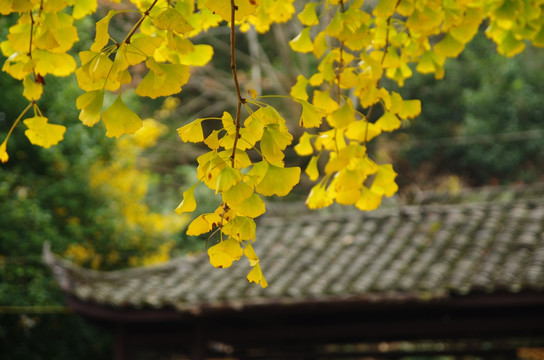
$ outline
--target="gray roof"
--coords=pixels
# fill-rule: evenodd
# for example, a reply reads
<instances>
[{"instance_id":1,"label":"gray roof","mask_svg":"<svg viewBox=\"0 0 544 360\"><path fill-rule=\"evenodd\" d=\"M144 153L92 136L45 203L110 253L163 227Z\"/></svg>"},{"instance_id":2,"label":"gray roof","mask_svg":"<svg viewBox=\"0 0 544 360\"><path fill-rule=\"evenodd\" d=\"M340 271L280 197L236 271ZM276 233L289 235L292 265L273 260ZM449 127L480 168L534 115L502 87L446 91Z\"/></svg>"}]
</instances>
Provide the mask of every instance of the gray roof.
<instances>
[{"instance_id":1,"label":"gray roof","mask_svg":"<svg viewBox=\"0 0 544 360\"><path fill-rule=\"evenodd\" d=\"M243 258L228 269L215 269L210 265L206 254L191 255L175 259L163 265L107 272L99 272L81 268L46 251L45 257L64 291L82 301L117 308L174 308L180 311L198 312L203 307L241 308L247 305L350 301L383 302L438 301L442 299L473 294L544 292L544 184L516 190L493 188L456 195L427 195L417 199L418 205L398 205L371 212L346 211L338 213L322 213L302 214L295 205L290 213L288 204L283 204L282 216L265 216L258 222L255 249L261 260L261 267L270 286L264 289L244 279L250 268L248 262Z\"/></svg>"}]
</instances>

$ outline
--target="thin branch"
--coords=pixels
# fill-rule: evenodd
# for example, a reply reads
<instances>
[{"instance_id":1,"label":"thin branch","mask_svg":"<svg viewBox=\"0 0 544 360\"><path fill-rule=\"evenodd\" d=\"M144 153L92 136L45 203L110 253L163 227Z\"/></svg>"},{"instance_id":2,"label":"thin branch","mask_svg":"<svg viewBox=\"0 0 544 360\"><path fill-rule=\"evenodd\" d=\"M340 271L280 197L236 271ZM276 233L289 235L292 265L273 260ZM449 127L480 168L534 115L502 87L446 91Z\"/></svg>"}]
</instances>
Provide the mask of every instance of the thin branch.
<instances>
[{"instance_id":1,"label":"thin branch","mask_svg":"<svg viewBox=\"0 0 544 360\"><path fill-rule=\"evenodd\" d=\"M129 44L132 37L141 25L147 16L149 16L150 11L151 11L158 1L159 0L154 0L153 2L148 9L144 12L139 20L133 27L129 33L125 38L123 41L123 43Z\"/></svg>"},{"instance_id":2,"label":"thin branch","mask_svg":"<svg viewBox=\"0 0 544 360\"><path fill-rule=\"evenodd\" d=\"M230 0L231 6L231 27L230 40L231 68L235 87L237 96L237 106L235 120L235 129L236 129L232 153L230 158L232 167L235 168L235 158L236 150L238 139L240 135L240 122L241 110L242 104L244 104L246 100L242 97L238 80L236 67L235 48L236 43L235 26L235 15L237 8L235 4L234 0Z\"/></svg>"}]
</instances>

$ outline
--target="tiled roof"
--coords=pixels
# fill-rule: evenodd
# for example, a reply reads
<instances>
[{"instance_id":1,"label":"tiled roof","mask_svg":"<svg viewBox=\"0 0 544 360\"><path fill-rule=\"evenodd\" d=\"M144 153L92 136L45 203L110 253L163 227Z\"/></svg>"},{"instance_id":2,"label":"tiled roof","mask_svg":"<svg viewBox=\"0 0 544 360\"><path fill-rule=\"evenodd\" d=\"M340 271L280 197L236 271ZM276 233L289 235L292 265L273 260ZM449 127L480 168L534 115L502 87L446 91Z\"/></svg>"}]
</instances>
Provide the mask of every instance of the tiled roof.
<instances>
[{"instance_id":1,"label":"tiled roof","mask_svg":"<svg viewBox=\"0 0 544 360\"><path fill-rule=\"evenodd\" d=\"M310 301L321 302L345 300L404 302L434 300L476 293L544 292L544 186L539 185L519 190L489 189L479 192L464 193L453 199L455 204L448 203L452 196L435 196L431 202L428 195L419 199L420 205L398 206L366 213L355 211L337 213L289 214L289 205L284 205L284 216L265 216L257 226L257 241L254 246L261 259L261 266L270 287L264 289L247 282L244 277L250 269L246 260L237 261L229 269L215 269L210 265L206 254L183 257L162 265L109 272L98 272L80 268L47 252L45 256L63 290L81 301L118 308L174 308L180 311L197 311L203 307L225 307L234 308L259 304L290 304Z\"/></svg>"}]
</instances>

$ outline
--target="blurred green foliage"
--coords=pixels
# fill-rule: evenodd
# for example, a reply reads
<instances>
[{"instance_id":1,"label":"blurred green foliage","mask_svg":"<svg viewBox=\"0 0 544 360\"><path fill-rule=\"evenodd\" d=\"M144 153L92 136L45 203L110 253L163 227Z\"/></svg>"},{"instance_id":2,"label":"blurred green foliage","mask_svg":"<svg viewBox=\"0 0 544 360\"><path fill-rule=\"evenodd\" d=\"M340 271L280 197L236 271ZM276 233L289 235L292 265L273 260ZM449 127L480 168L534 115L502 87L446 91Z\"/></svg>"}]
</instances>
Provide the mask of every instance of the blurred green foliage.
<instances>
[{"instance_id":1,"label":"blurred green foliage","mask_svg":"<svg viewBox=\"0 0 544 360\"><path fill-rule=\"evenodd\" d=\"M433 76L417 74L399 91L407 98L419 98L422 102L422 113L402 132L395 135L397 139L407 143L399 157L401 161L405 160L404 168L408 169L424 165L429 177L444 174L458 174L470 185L482 185L499 182L506 183L518 181L529 182L537 181L542 175L540 169L544 162L544 127L542 123L544 112L542 97L544 93L544 57L541 49L530 48L513 58L506 58L496 53L495 45L481 31L457 60L447 60L444 80L435 80Z\"/></svg>"}]
</instances>

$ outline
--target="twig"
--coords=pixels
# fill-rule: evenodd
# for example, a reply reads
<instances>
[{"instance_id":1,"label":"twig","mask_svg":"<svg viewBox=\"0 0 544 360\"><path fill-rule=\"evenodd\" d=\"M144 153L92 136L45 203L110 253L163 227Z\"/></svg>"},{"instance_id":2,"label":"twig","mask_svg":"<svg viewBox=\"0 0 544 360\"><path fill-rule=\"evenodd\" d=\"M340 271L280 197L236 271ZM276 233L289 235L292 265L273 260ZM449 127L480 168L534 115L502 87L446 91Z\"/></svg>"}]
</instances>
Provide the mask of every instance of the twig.
<instances>
[{"instance_id":1,"label":"twig","mask_svg":"<svg viewBox=\"0 0 544 360\"><path fill-rule=\"evenodd\" d=\"M231 0L231 28L230 39L231 53L231 68L237 96L237 107L235 119L235 129L236 129L232 153L230 158L232 167L235 168L235 158L236 150L238 139L240 135L240 120L241 110L242 104L244 104L246 100L242 97L238 80L236 68L235 47L236 38L235 31L235 15L237 8L235 4L234 0Z\"/></svg>"}]
</instances>

